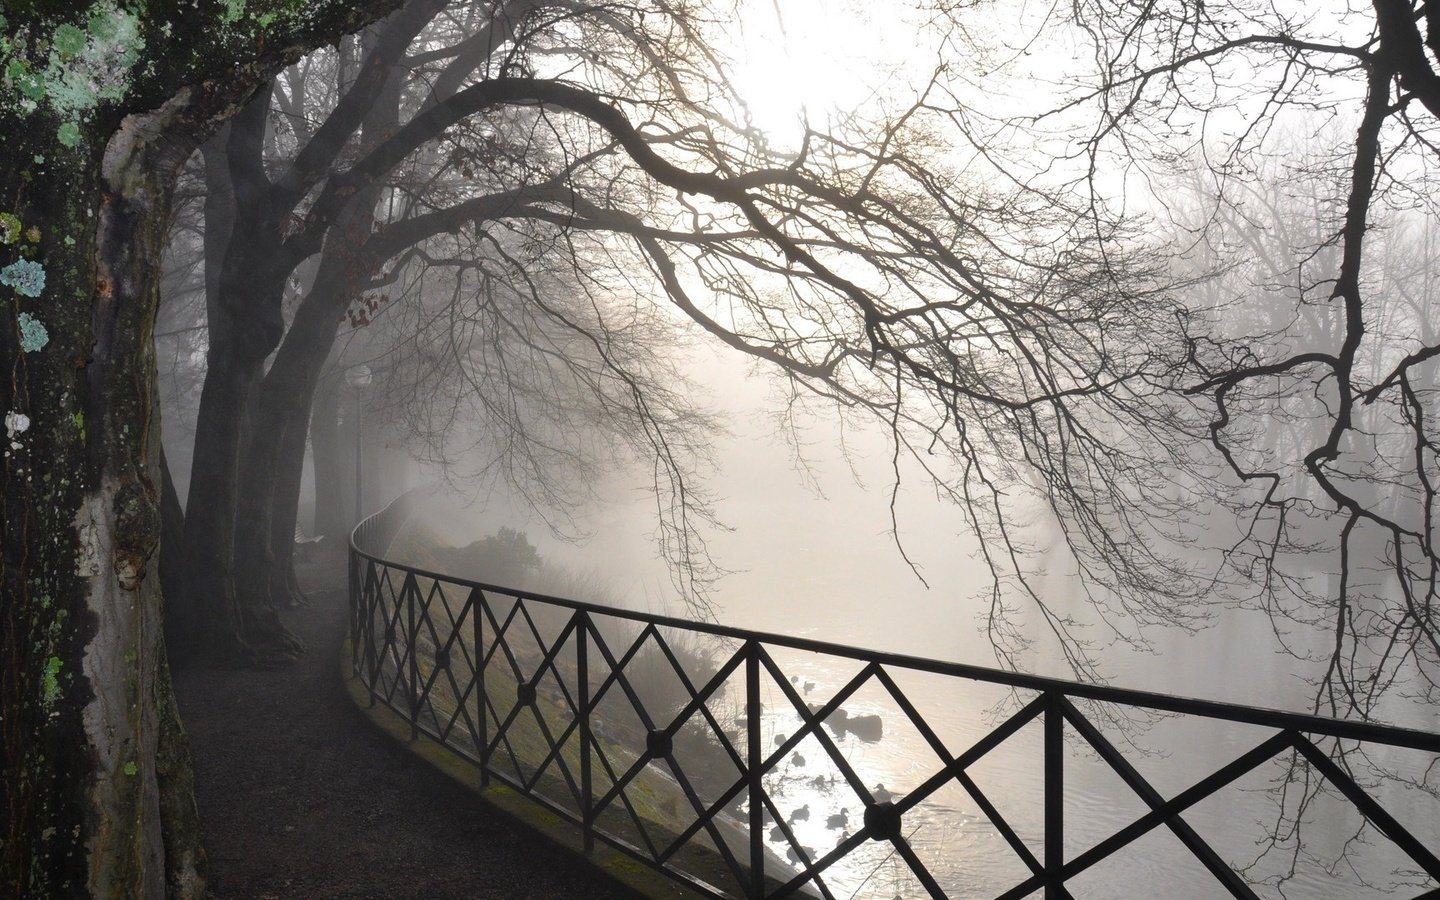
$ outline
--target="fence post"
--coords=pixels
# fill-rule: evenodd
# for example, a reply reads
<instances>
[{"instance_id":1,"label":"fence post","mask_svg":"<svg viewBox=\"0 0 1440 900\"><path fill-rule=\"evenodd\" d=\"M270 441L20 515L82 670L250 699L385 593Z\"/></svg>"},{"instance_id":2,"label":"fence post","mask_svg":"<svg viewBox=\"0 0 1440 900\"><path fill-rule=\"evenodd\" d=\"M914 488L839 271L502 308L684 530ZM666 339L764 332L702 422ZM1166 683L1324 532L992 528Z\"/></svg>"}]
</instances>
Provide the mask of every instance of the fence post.
<instances>
[{"instance_id":1,"label":"fence post","mask_svg":"<svg viewBox=\"0 0 1440 900\"><path fill-rule=\"evenodd\" d=\"M583 610L576 610L573 617L576 641L577 682L579 726L581 745L581 809L584 849L587 853L594 850L594 822L592 776L592 737L590 725L590 697L588 673L588 641L589 617Z\"/></svg>"},{"instance_id":2,"label":"fence post","mask_svg":"<svg viewBox=\"0 0 1440 900\"><path fill-rule=\"evenodd\" d=\"M360 589L364 619L365 645L361 666L362 672L366 672L368 663L368 673L365 677L366 682L369 708L373 708L377 701L376 690L381 664L381 659L375 648L375 613L379 606L379 580L375 570L377 564L372 560L366 559L363 571L356 570L361 582Z\"/></svg>"},{"instance_id":3,"label":"fence post","mask_svg":"<svg viewBox=\"0 0 1440 900\"><path fill-rule=\"evenodd\" d=\"M1047 690L1044 714L1044 862L1046 886L1045 891L1046 900L1060 900L1067 897L1060 874L1064 861L1063 811L1064 807L1063 774L1063 718L1059 694Z\"/></svg>"},{"instance_id":4,"label":"fence post","mask_svg":"<svg viewBox=\"0 0 1440 900\"><path fill-rule=\"evenodd\" d=\"M411 728L411 741L418 739L419 670L418 663L418 626L415 606L418 587L413 573L408 573L402 589L406 596L407 618L407 638L409 654L409 716Z\"/></svg>"},{"instance_id":5,"label":"fence post","mask_svg":"<svg viewBox=\"0 0 1440 900\"><path fill-rule=\"evenodd\" d=\"M476 683L475 692L478 714L478 745L477 750L480 763L481 788L489 785L489 737L485 671L486 667L483 622L487 608L484 593L478 588L472 588L469 600L471 607L475 670L473 674Z\"/></svg>"},{"instance_id":6,"label":"fence post","mask_svg":"<svg viewBox=\"0 0 1440 900\"><path fill-rule=\"evenodd\" d=\"M751 897L757 900L765 895L764 851L763 788L761 780L762 753L760 723L761 714L759 645L751 639L746 645L746 692L747 768L750 843Z\"/></svg>"},{"instance_id":7,"label":"fence post","mask_svg":"<svg viewBox=\"0 0 1440 900\"><path fill-rule=\"evenodd\" d=\"M353 547L347 549L347 595L349 611L349 626L352 650L352 677L359 675L360 645L360 599L358 593L358 579L357 574L359 559Z\"/></svg>"}]
</instances>

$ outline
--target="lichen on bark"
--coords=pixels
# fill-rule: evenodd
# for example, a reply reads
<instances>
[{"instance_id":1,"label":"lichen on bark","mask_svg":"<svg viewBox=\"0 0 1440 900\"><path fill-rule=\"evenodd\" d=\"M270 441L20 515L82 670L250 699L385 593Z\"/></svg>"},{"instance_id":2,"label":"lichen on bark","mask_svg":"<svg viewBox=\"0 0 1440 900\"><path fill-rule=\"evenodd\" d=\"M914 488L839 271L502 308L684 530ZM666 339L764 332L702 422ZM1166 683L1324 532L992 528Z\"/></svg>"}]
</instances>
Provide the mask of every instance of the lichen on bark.
<instances>
[{"instance_id":1,"label":"lichen on bark","mask_svg":"<svg viewBox=\"0 0 1440 900\"><path fill-rule=\"evenodd\" d=\"M175 711L161 633L161 603L155 565L159 441L150 343L158 284L159 260L174 170L198 141L241 105L259 81L306 50L372 18L396 2L250 3L247 20L222 29L215 6L112 0L77 6L64 0L7 0L0 24L0 206L4 210L0 268L24 258L44 268L43 286L29 266L11 271L19 285L1 286L0 410L31 423L0 467L0 801L0 896L51 897L203 896L203 868L184 736ZM260 23L254 16L304 8L306 15ZM78 67L90 67L84 83L70 75Z\"/></svg>"}]
</instances>

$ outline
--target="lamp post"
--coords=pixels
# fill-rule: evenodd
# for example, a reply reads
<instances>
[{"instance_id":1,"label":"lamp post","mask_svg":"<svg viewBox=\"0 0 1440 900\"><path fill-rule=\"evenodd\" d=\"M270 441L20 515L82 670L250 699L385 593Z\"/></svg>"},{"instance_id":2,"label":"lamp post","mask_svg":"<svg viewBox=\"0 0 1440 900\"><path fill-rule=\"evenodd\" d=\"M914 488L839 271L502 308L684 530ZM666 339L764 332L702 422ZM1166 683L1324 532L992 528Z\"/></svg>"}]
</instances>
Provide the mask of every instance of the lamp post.
<instances>
[{"instance_id":1,"label":"lamp post","mask_svg":"<svg viewBox=\"0 0 1440 900\"><path fill-rule=\"evenodd\" d=\"M361 396L364 388L368 387L372 379L371 371L368 365L361 364L348 368L345 374L346 383L351 387L353 395L354 459L354 505L353 522L358 524L363 514L362 447L362 411Z\"/></svg>"}]
</instances>

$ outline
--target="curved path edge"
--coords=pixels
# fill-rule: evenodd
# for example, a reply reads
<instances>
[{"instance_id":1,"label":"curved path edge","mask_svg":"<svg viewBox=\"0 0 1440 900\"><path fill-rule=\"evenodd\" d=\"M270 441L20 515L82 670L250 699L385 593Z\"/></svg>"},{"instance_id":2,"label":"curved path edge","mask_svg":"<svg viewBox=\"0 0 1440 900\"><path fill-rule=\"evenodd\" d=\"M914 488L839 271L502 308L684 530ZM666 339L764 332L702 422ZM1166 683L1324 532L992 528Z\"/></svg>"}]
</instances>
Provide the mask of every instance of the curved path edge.
<instances>
[{"instance_id":1,"label":"curved path edge","mask_svg":"<svg viewBox=\"0 0 1440 900\"><path fill-rule=\"evenodd\" d=\"M577 827L498 781L481 788L477 769L425 733L411 740L409 723L401 716L382 703L371 705L369 696L361 680L350 675L351 643L347 637L342 648L339 674L355 707L380 731L397 744L471 793L476 802L515 820L517 827L525 829L550 842L642 897L658 900L705 900L705 896L648 867L615 849L599 843L592 852L584 852L582 836Z\"/></svg>"},{"instance_id":2,"label":"curved path edge","mask_svg":"<svg viewBox=\"0 0 1440 900\"><path fill-rule=\"evenodd\" d=\"M176 694L192 749L202 842L209 860L209 897L216 900L633 900L643 894L606 871L495 803L456 789L454 783L406 745L394 741L352 702L341 668L350 661L340 653L348 628L345 555L331 552L297 567L302 586L309 592L310 605L281 613L284 623L309 649L293 667L265 670L201 668L176 673Z\"/></svg>"}]
</instances>

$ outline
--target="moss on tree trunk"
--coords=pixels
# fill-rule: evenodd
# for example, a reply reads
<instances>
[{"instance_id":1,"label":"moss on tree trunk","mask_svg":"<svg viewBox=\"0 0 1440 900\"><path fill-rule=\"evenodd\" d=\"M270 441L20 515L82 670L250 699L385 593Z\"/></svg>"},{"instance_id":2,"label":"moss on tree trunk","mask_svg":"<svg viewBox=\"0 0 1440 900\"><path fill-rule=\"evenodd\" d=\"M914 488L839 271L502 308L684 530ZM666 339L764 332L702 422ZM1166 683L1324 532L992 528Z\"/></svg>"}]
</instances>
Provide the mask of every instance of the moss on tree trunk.
<instances>
[{"instance_id":1,"label":"moss on tree trunk","mask_svg":"<svg viewBox=\"0 0 1440 900\"><path fill-rule=\"evenodd\" d=\"M152 340L162 244L177 165L267 77L302 52L372 20L398 1L252 0L200 8L170 1L7 2L0 20L0 204L0 411L6 430L0 474L0 815L0 897L200 897L205 887L187 745L175 709L162 633L162 602L156 563L160 532L159 428Z\"/></svg>"},{"instance_id":2,"label":"moss on tree trunk","mask_svg":"<svg viewBox=\"0 0 1440 900\"><path fill-rule=\"evenodd\" d=\"M33 262L36 277L6 293L18 340L5 341L5 404L12 427L5 470L4 737L5 798L11 810L3 852L5 883L20 895L199 896L204 889L187 750L170 695L154 562L160 534L159 440L150 334L157 297L156 272L175 169L189 152L195 127L180 99L152 113L128 117L111 129L108 142L78 138L70 149L32 131L5 145L3 192L26 237L5 247L6 263Z\"/></svg>"}]
</instances>

